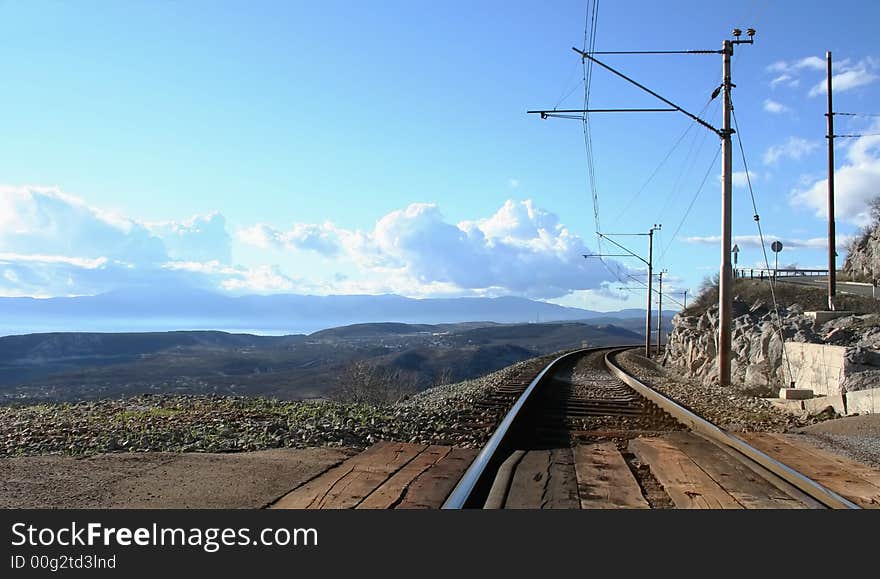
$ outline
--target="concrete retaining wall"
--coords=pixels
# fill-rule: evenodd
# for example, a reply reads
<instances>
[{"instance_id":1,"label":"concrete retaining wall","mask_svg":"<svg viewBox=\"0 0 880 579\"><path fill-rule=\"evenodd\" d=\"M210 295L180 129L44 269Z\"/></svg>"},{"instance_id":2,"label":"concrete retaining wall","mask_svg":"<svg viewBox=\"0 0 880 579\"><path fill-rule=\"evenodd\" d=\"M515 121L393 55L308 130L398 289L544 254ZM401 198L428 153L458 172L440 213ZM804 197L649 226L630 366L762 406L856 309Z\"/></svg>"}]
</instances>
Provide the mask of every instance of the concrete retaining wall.
<instances>
[{"instance_id":1,"label":"concrete retaining wall","mask_svg":"<svg viewBox=\"0 0 880 579\"><path fill-rule=\"evenodd\" d=\"M880 413L880 388L870 389L846 393L847 414L863 414Z\"/></svg>"},{"instance_id":2,"label":"concrete retaining wall","mask_svg":"<svg viewBox=\"0 0 880 579\"><path fill-rule=\"evenodd\" d=\"M841 386L845 378L844 374L846 347L794 342L786 342L785 347L786 353L791 366L796 388L812 389L816 396L838 395L842 393Z\"/></svg>"}]
</instances>

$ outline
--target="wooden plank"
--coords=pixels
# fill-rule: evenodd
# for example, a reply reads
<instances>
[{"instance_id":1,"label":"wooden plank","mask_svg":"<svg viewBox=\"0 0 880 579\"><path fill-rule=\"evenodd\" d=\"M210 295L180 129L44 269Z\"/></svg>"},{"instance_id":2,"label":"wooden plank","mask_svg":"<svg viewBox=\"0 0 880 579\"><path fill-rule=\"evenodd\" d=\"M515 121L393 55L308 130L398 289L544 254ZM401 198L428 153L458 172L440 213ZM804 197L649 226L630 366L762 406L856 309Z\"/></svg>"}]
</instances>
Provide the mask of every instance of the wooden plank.
<instances>
[{"instance_id":1,"label":"wooden plank","mask_svg":"<svg viewBox=\"0 0 880 579\"><path fill-rule=\"evenodd\" d=\"M579 487L580 506L584 509L645 509L650 508L635 478L613 442L577 445L574 450L575 469Z\"/></svg>"},{"instance_id":2,"label":"wooden plank","mask_svg":"<svg viewBox=\"0 0 880 579\"><path fill-rule=\"evenodd\" d=\"M504 507L514 509L576 509L580 507L577 484L577 476L574 465L574 458L570 448L528 451L516 467Z\"/></svg>"},{"instance_id":3,"label":"wooden plank","mask_svg":"<svg viewBox=\"0 0 880 579\"><path fill-rule=\"evenodd\" d=\"M773 433L765 433L766 437L785 441L800 447L809 452L823 458L834 461L843 468L876 487L880 488L880 470L870 467L870 466L816 446L801 435L792 435Z\"/></svg>"},{"instance_id":4,"label":"wooden plank","mask_svg":"<svg viewBox=\"0 0 880 579\"><path fill-rule=\"evenodd\" d=\"M540 509L543 503L546 483L549 473L551 454L550 450L533 450L526 453L516 468L504 507L510 509Z\"/></svg>"},{"instance_id":5,"label":"wooden plank","mask_svg":"<svg viewBox=\"0 0 880 579\"><path fill-rule=\"evenodd\" d=\"M806 508L806 505L794 499L761 477L750 468L707 440L689 432L676 432L663 437L689 457L720 486L747 509L787 509Z\"/></svg>"},{"instance_id":6,"label":"wooden plank","mask_svg":"<svg viewBox=\"0 0 880 579\"><path fill-rule=\"evenodd\" d=\"M795 441L781 435L770 433L738 433L737 436L779 461L829 489L845 497L864 508L880 508L880 488L846 467L842 459L815 447L808 447L799 441Z\"/></svg>"},{"instance_id":7,"label":"wooden plank","mask_svg":"<svg viewBox=\"0 0 880 579\"><path fill-rule=\"evenodd\" d=\"M433 466L416 478L410 485L409 490L395 508L400 509L439 509L479 452L475 449L453 447L449 452Z\"/></svg>"},{"instance_id":8,"label":"wooden plank","mask_svg":"<svg viewBox=\"0 0 880 579\"><path fill-rule=\"evenodd\" d=\"M393 508L405 498L409 491L412 483L426 471L434 466L451 452L452 447L446 446L429 446L362 501L356 508L361 509L384 509Z\"/></svg>"},{"instance_id":9,"label":"wooden plank","mask_svg":"<svg viewBox=\"0 0 880 579\"><path fill-rule=\"evenodd\" d=\"M549 473L544 500L541 509L579 509L580 505L576 470L575 469L573 452L570 447L552 449Z\"/></svg>"},{"instance_id":10,"label":"wooden plank","mask_svg":"<svg viewBox=\"0 0 880 579\"><path fill-rule=\"evenodd\" d=\"M690 458L680 450L661 438L640 438L630 441L629 447L641 461L649 465L651 471L664 488L677 508L690 509L736 509L743 508L739 502L720 486Z\"/></svg>"},{"instance_id":11,"label":"wooden plank","mask_svg":"<svg viewBox=\"0 0 880 579\"><path fill-rule=\"evenodd\" d=\"M424 445L390 442L383 442L374 445L365 451L290 492L274 504L271 508L302 509L333 509L352 508L425 449Z\"/></svg>"}]
</instances>

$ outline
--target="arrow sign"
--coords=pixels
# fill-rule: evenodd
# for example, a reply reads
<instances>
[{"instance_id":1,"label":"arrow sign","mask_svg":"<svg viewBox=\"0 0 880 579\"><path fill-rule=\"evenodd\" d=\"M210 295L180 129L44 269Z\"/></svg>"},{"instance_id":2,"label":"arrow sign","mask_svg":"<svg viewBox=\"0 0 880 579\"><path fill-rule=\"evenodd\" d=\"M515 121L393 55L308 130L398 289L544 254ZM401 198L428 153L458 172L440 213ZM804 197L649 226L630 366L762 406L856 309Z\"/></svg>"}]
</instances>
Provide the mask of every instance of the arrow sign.
<instances>
[{"instance_id":1,"label":"arrow sign","mask_svg":"<svg viewBox=\"0 0 880 579\"><path fill-rule=\"evenodd\" d=\"M771 248L773 252L778 253L783 249L783 244L779 241L775 241L771 244Z\"/></svg>"},{"instance_id":2,"label":"arrow sign","mask_svg":"<svg viewBox=\"0 0 880 579\"><path fill-rule=\"evenodd\" d=\"M738 258L738 254L740 250L737 244L734 244L734 245L731 251L732 251L733 255L733 265L736 266L737 264Z\"/></svg>"}]
</instances>

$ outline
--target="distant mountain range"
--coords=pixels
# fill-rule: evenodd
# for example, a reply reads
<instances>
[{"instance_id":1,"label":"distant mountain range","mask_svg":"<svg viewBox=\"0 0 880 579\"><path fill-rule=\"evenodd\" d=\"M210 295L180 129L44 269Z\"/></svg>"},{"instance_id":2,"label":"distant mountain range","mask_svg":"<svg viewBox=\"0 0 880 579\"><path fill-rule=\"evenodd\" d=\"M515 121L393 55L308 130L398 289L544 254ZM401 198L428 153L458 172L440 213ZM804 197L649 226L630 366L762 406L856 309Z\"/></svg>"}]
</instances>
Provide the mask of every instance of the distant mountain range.
<instances>
[{"instance_id":1,"label":"distant mountain range","mask_svg":"<svg viewBox=\"0 0 880 579\"><path fill-rule=\"evenodd\" d=\"M481 298L415 299L394 295L342 295L320 296L285 294L232 297L212 292L177 288L168 288L164 291L133 289L119 290L93 296L38 299L24 297L0 298L0 328L5 334L60 330L97 331L160 331L178 329L258 329L292 333L308 333L319 329L359 323L396 322L415 324L433 324L481 321L504 323L579 321L602 323L643 318L645 310L629 309L614 312L599 312L516 297Z\"/></svg>"}]
</instances>

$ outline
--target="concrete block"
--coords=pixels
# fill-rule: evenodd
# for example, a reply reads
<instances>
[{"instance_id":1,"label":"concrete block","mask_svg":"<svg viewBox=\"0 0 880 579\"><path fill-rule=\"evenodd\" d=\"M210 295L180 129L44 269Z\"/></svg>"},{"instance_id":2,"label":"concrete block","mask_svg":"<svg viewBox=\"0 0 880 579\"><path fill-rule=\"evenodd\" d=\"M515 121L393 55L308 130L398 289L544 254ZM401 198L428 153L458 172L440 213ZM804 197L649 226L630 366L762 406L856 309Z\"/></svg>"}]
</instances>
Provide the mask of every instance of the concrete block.
<instances>
[{"instance_id":1,"label":"concrete block","mask_svg":"<svg viewBox=\"0 0 880 579\"><path fill-rule=\"evenodd\" d=\"M812 389L816 395L834 395L841 394L841 385L845 377L845 347L820 344L789 342L785 344L787 357L790 363L795 380L795 386L799 388Z\"/></svg>"},{"instance_id":2,"label":"concrete block","mask_svg":"<svg viewBox=\"0 0 880 579\"><path fill-rule=\"evenodd\" d=\"M836 412L843 417L846 413L843 395L835 395L833 396L824 396L803 400L802 402L804 410L808 413L820 412L830 405Z\"/></svg>"},{"instance_id":3,"label":"concrete block","mask_svg":"<svg viewBox=\"0 0 880 579\"><path fill-rule=\"evenodd\" d=\"M768 398L767 400L776 407L783 411L798 415L803 415L804 412L803 401L799 400L790 400L778 398Z\"/></svg>"},{"instance_id":4,"label":"concrete block","mask_svg":"<svg viewBox=\"0 0 880 579\"><path fill-rule=\"evenodd\" d=\"M841 311L808 311L803 314L808 318L814 320L816 325L821 325L833 319L851 315L855 312Z\"/></svg>"},{"instance_id":5,"label":"concrete block","mask_svg":"<svg viewBox=\"0 0 880 579\"><path fill-rule=\"evenodd\" d=\"M779 391L779 396L781 399L792 400L805 400L813 397L813 390L801 388L781 388Z\"/></svg>"},{"instance_id":6,"label":"concrete block","mask_svg":"<svg viewBox=\"0 0 880 579\"><path fill-rule=\"evenodd\" d=\"M846 393L847 410L849 414L869 414L880 413L880 388L871 389L851 392Z\"/></svg>"}]
</instances>

